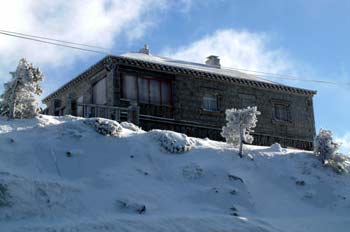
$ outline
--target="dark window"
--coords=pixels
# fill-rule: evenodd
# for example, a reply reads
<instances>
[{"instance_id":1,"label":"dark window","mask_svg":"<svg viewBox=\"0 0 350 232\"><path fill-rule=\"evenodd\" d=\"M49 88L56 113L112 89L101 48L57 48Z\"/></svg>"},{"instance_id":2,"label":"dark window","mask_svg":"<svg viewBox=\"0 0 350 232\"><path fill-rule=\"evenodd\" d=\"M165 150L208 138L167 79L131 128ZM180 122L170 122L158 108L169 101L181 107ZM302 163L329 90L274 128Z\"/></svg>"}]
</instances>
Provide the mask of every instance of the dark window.
<instances>
[{"instance_id":1,"label":"dark window","mask_svg":"<svg viewBox=\"0 0 350 232\"><path fill-rule=\"evenodd\" d=\"M145 103L149 103L149 83L147 79L139 78L137 84L138 82L138 90L139 102Z\"/></svg>"},{"instance_id":2,"label":"dark window","mask_svg":"<svg viewBox=\"0 0 350 232\"><path fill-rule=\"evenodd\" d=\"M218 97L215 95L205 95L203 98L202 105L203 109L207 111L218 111Z\"/></svg>"},{"instance_id":3,"label":"dark window","mask_svg":"<svg viewBox=\"0 0 350 232\"><path fill-rule=\"evenodd\" d=\"M289 112L289 106L286 104L275 103L274 106L274 119L281 121L290 121Z\"/></svg>"},{"instance_id":4,"label":"dark window","mask_svg":"<svg viewBox=\"0 0 350 232\"><path fill-rule=\"evenodd\" d=\"M133 100L137 100L142 103L161 105L171 105L171 82L167 80L162 80L151 77L137 77L136 75L128 74L123 74L122 79L122 97L126 99Z\"/></svg>"},{"instance_id":5,"label":"dark window","mask_svg":"<svg viewBox=\"0 0 350 232\"><path fill-rule=\"evenodd\" d=\"M122 82L123 98L133 100L137 100L137 79L136 75L128 74L124 74L123 77Z\"/></svg>"},{"instance_id":6,"label":"dark window","mask_svg":"<svg viewBox=\"0 0 350 232\"><path fill-rule=\"evenodd\" d=\"M251 107L256 106L256 99L255 95L249 94L245 94L241 93L243 94L239 94L239 98L241 103L241 107L244 108L248 107L249 106Z\"/></svg>"}]
</instances>

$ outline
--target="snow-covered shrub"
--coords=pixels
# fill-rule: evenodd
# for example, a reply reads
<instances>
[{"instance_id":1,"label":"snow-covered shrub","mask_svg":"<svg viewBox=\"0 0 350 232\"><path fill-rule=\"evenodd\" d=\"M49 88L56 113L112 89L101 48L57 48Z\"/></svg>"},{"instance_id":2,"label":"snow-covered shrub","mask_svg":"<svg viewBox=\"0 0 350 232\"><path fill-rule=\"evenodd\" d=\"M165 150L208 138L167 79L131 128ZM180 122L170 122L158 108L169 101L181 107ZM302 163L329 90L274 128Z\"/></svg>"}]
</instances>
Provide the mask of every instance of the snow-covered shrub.
<instances>
[{"instance_id":1,"label":"snow-covered shrub","mask_svg":"<svg viewBox=\"0 0 350 232\"><path fill-rule=\"evenodd\" d=\"M282 152L283 150L280 144L279 143L275 143L270 146L270 150L274 152Z\"/></svg>"},{"instance_id":2,"label":"snow-covered shrub","mask_svg":"<svg viewBox=\"0 0 350 232\"><path fill-rule=\"evenodd\" d=\"M314 154L320 158L323 164L325 164L327 160L330 160L336 153L340 145L337 143L333 141L333 135L331 130L320 129L320 130L319 134L315 137L314 142Z\"/></svg>"},{"instance_id":3,"label":"snow-covered shrub","mask_svg":"<svg viewBox=\"0 0 350 232\"><path fill-rule=\"evenodd\" d=\"M172 153L181 153L189 151L194 145L195 144L194 140L188 137L184 134L178 133L172 131L162 130L151 130L153 131L149 132L153 138L159 142L161 146L169 152Z\"/></svg>"},{"instance_id":4,"label":"snow-covered shrub","mask_svg":"<svg viewBox=\"0 0 350 232\"><path fill-rule=\"evenodd\" d=\"M197 179L203 176L203 172L204 172L202 168L197 164L193 163L192 163L183 168L182 173L185 178L190 179Z\"/></svg>"},{"instance_id":5,"label":"snow-covered shrub","mask_svg":"<svg viewBox=\"0 0 350 232\"><path fill-rule=\"evenodd\" d=\"M106 119L100 118L92 118L84 120L86 121L83 122L91 126L100 134L106 136L119 136L122 131L122 128L119 123L113 120Z\"/></svg>"},{"instance_id":6,"label":"snow-covered shrub","mask_svg":"<svg viewBox=\"0 0 350 232\"><path fill-rule=\"evenodd\" d=\"M120 124L124 129L128 129L132 131L138 132L142 131L142 129L134 124L129 122L123 121L125 122L121 122Z\"/></svg>"},{"instance_id":7,"label":"snow-covered shrub","mask_svg":"<svg viewBox=\"0 0 350 232\"><path fill-rule=\"evenodd\" d=\"M332 160L328 160L326 164L325 165L325 166L330 168L335 172L339 174L348 173L348 170L346 165L345 162L339 162Z\"/></svg>"},{"instance_id":8,"label":"snow-covered shrub","mask_svg":"<svg viewBox=\"0 0 350 232\"><path fill-rule=\"evenodd\" d=\"M248 107L244 109L236 109L234 108L226 110L226 118L227 124L222 129L221 135L225 138L227 143L231 143L235 146L239 146L239 154L242 158L242 152L243 142L251 144L253 141L253 136L249 133L254 131L252 130L256 125L257 119L257 115L261 115L259 111L257 111L257 106L253 107Z\"/></svg>"},{"instance_id":9,"label":"snow-covered shrub","mask_svg":"<svg viewBox=\"0 0 350 232\"><path fill-rule=\"evenodd\" d=\"M38 115L40 109L36 100L35 95L41 95L42 91L38 83L43 80L43 75L39 69L34 67L24 59L20 59L19 63L15 72L11 72L12 78L10 81L4 84L4 92L1 96L2 100L0 104L0 115L5 116L11 118L32 118Z\"/></svg>"},{"instance_id":10,"label":"snow-covered shrub","mask_svg":"<svg viewBox=\"0 0 350 232\"><path fill-rule=\"evenodd\" d=\"M344 155L340 153L336 153L326 162L325 166L330 168L334 171L339 174L348 173L350 170L350 157Z\"/></svg>"},{"instance_id":11,"label":"snow-covered shrub","mask_svg":"<svg viewBox=\"0 0 350 232\"><path fill-rule=\"evenodd\" d=\"M340 154L342 153L337 153L338 148L339 150L340 144L337 143L333 141L333 138L332 131L328 130L320 129L320 130L319 134L315 137L314 144L314 154L320 158L322 162L325 166L330 168L337 173L341 174L342 173L347 173L350 166L350 159L344 155Z\"/></svg>"}]
</instances>

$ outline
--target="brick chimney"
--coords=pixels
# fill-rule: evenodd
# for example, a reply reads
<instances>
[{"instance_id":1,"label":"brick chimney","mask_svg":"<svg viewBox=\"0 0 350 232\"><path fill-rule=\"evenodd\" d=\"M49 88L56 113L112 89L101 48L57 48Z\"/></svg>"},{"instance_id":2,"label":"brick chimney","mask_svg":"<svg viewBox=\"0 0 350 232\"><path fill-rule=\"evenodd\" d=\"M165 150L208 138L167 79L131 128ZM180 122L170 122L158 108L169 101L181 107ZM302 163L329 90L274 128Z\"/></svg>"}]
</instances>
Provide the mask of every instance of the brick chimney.
<instances>
[{"instance_id":1,"label":"brick chimney","mask_svg":"<svg viewBox=\"0 0 350 232\"><path fill-rule=\"evenodd\" d=\"M214 55L210 55L209 57L208 55L206 62L205 60L205 64L219 68L221 67L220 62L220 61L219 57Z\"/></svg>"}]
</instances>

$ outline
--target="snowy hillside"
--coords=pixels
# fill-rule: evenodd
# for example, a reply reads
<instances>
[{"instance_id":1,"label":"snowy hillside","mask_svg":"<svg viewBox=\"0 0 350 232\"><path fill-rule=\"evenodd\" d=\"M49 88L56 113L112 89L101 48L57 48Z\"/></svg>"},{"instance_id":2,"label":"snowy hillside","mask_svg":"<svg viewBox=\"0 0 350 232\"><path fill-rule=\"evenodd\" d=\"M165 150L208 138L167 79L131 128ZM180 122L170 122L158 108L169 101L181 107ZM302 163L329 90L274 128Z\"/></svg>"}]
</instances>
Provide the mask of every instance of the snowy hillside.
<instances>
[{"instance_id":1,"label":"snowy hillside","mask_svg":"<svg viewBox=\"0 0 350 232\"><path fill-rule=\"evenodd\" d=\"M117 124L112 136L103 136L95 131L94 122L72 117L57 117L41 116L35 119L10 121L0 118L0 231L80 231L89 232L112 231L288 231L350 231L350 175L339 175L321 166L320 162L309 152L282 149L277 145L270 147L246 146L244 152L253 158L239 158L236 149L224 143L203 139L189 138L180 134L157 130L146 133L128 123ZM108 122L99 132L108 132L112 122Z\"/></svg>"}]
</instances>

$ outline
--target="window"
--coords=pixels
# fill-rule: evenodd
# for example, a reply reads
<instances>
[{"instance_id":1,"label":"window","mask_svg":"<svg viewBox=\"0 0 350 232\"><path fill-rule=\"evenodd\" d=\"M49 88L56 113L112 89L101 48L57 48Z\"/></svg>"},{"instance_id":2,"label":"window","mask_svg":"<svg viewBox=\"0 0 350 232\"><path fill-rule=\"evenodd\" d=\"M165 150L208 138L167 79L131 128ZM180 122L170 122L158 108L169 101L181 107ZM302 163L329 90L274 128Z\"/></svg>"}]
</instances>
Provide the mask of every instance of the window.
<instances>
[{"instance_id":1,"label":"window","mask_svg":"<svg viewBox=\"0 0 350 232\"><path fill-rule=\"evenodd\" d=\"M239 94L239 97L242 109L243 108L245 108L249 106L252 107L252 106L256 106L256 99L255 95L249 94L245 94L241 93L243 94Z\"/></svg>"},{"instance_id":2,"label":"window","mask_svg":"<svg viewBox=\"0 0 350 232\"><path fill-rule=\"evenodd\" d=\"M170 82L161 82L161 101L163 105L171 105L171 86Z\"/></svg>"},{"instance_id":3,"label":"window","mask_svg":"<svg viewBox=\"0 0 350 232\"><path fill-rule=\"evenodd\" d=\"M218 111L218 100L217 96L213 95L205 95L203 98L203 104L202 106L204 110L209 111Z\"/></svg>"},{"instance_id":4,"label":"window","mask_svg":"<svg viewBox=\"0 0 350 232\"><path fill-rule=\"evenodd\" d=\"M124 76L123 74L122 85L122 94L123 98L129 99L132 100L137 100L137 79L136 75L129 74L125 74Z\"/></svg>"},{"instance_id":5,"label":"window","mask_svg":"<svg viewBox=\"0 0 350 232\"><path fill-rule=\"evenodd\" d=\"M274 103L274 119L281 121L290 121L289 112L289 108L287 104Z\"/></svg>"},{"instance_id":6,"label":"window","mask_svg":"<svg viewBox=\"0 0 350 232\"><path fill-rule=\"evenodd\" d=\"M83 105L82 107L83 101L83 96L80 96L77 100L77 116L82 117L83 117Z\"/></svg>"},{"instance_id":7,"label":"window","mask_svg":"<svg viewBox=\"0 0 350 232\"><path fill-rule=\"evenodd\" d=\"M133 100L137 100L142 103L161 105L171 105L171 82L167 80L162 80L156 79L152 77L136 77L136 75L124 74L122 77L122 97L126 99Z\"/></svg>"},{"instance_id":8,"label":"window","mask_svg":"<svg viewBox=\"0 0 350 232\"><path fill-rule=\"evenodd\" d=\"M107 99L106 84L106 78L104 78L102 79L93 85L93 104L103 105L107 103Z\"/></svg>"},{"instance_id":9,"label":"window","mask_svg":"<svg viewBox=\"0 0 350 232\"><path fill-rule=\"evenodd\" d=\"M149 101L149 84L147 79L139 78L137 84L138 82L138 91L139 101L144 103L148 103Z\"/></svg>"}]
</instances>

